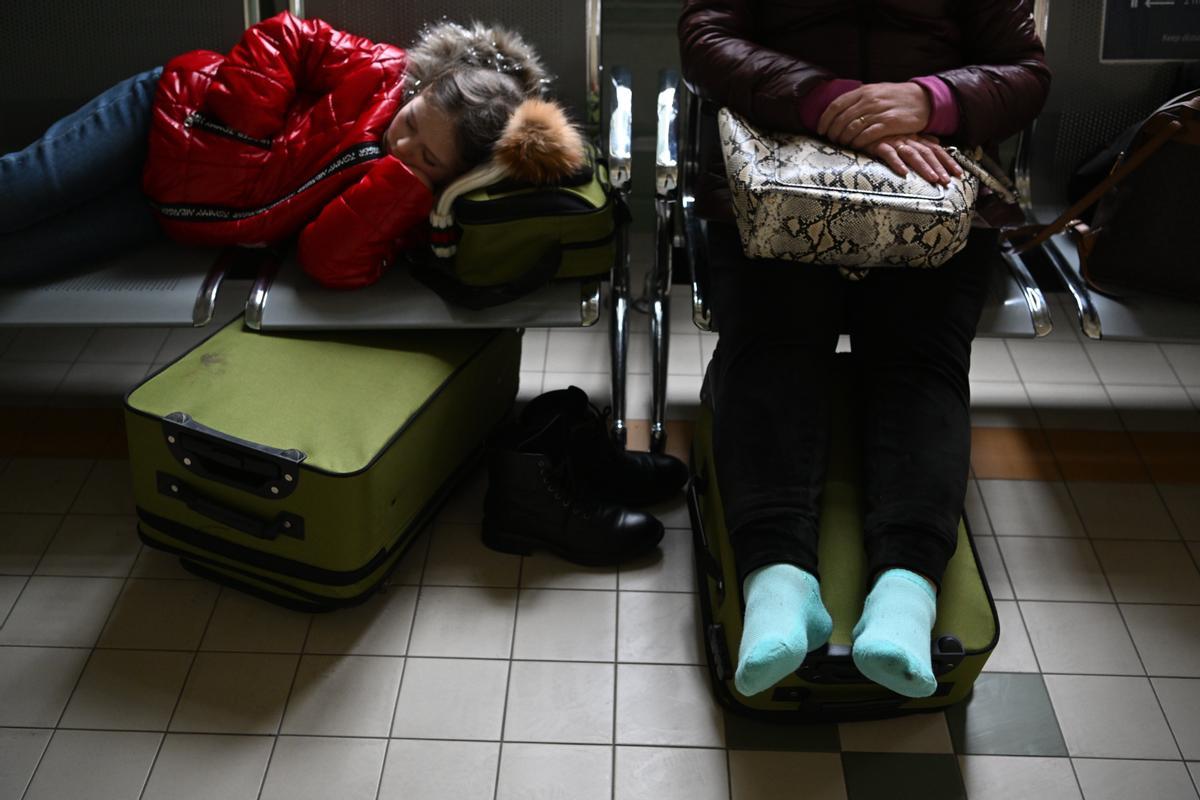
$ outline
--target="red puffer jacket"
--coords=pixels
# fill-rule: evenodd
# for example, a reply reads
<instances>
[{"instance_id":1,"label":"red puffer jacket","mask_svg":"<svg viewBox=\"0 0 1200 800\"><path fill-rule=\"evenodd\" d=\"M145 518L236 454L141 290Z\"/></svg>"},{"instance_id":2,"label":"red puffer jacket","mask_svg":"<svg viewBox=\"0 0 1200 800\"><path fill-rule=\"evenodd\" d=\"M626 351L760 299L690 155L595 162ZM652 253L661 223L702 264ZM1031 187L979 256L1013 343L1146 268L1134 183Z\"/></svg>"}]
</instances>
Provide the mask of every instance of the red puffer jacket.
<instances>
[{"instance_id":1,"label":"red puffer jacket","mask_svg":"<svg viewBox=\"0 0 1200 800\"><path fill-rule=\"evenodd\" d=\"M404 164L386 152L382 136L403 102L404 50L336 30L320 20L300 19L285 12L249 28L229 55L193 50L166 63L156 95L142 188L155 206L164 229L177 241L208 245L274 244L301 231L298 254L306 271L326 286L357 287L377 281L397 247L422 232L432 205L432 194Z\"/></svg>"}]
</instances>

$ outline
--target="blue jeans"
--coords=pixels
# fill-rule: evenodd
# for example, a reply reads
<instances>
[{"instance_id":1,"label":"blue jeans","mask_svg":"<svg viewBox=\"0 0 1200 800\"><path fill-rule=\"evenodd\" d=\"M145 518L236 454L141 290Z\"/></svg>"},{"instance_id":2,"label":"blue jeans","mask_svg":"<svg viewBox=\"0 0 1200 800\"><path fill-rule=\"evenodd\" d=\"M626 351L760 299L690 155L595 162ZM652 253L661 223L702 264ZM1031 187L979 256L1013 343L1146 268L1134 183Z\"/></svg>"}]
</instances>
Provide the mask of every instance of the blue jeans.
<instances>
[{"instance_id":1,"label":"blue jeans","mask_svg":"<svg viewBox=\"0 0 1200 800\"><path fill-rule=\"evenodd\" d=\"M161 67L122 81L50 127L42 137L21 151L0 156L0 285L38 282L62 276L97 260L163 237L150 207L140 188L154 95Z\"/></svg>"}]
</instances>

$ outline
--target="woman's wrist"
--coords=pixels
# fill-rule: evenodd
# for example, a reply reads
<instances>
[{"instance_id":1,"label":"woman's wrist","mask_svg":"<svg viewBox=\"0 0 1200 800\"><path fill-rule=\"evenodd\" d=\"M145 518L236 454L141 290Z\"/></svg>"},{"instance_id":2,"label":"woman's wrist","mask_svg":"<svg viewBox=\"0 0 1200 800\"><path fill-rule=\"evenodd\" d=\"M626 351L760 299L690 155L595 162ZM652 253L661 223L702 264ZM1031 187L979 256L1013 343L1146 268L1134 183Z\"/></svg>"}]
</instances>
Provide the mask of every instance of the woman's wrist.
<instances>
[{"instance_id":1,"label":"woman's wrist","mask_svg":"<svg viewBox=\"0 0 1200 800\"><path fill-rule=\"evenodd\" d=\"M920 76L909 81L920 86L924 91L930 107L929 121L922 132L941 136L952 135L958 130L959 111L956 99L946 82L935 76Z\"/></svg>"},{"instance_id":2,"label":"woman's wrist","mask_svg":"<svg viewBox=\"0 0 1200 800\"><path fill-rule=\"evenodd\" d=\"M861 86L861 81L850 79L835 78L823 81L812 87L800 100L800 116L801 122L807 130L815 132L819 121L822 115L831 102L838 97Z\"/></svg>"}]
</instances>

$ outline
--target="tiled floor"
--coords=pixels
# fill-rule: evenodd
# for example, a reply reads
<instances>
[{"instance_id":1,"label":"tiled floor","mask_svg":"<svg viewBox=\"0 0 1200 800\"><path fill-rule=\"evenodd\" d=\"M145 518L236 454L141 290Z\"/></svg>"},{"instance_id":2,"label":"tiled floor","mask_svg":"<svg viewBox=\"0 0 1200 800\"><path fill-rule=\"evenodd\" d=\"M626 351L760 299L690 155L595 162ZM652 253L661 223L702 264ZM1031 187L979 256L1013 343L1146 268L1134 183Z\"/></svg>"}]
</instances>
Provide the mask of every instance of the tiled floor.
<instances>
[{"instance_id":1,"label":"tiled floor","mask_svg":"<svg viewBox=\"0 0 1200 800\"><path fill-rule=\"evenodd\" d=\"M679 503L656 509L668 527L661 554L618 570L579 569L545 556L521 558L488 552L478 542L481 476L467 484L405 558L384 592L359 608L320 616L292 613L195 578L137 542L117 408L121 389L195 340L192 330L0 330L0 720L0 798L39 800L167 798L397 800L565 800L992 799L1196 800L1200 768L1200 416L1200 347L1084 343L1060 313L1058 330L1047 342L979 341L974 366L975 451L968 509L1004 633L970 701L947 712L873 723L774 727L723 714L712 699L699 640L687 516ZM608 391L603 331L539 331L524 339L522 395L576 382L601 399ZM687 313L674 314L670 390L673 446L684 444L713 337L694 332ZM649 360L641 317L631 355L630 417L649 417Z\"/></svg>"}]
</instances>

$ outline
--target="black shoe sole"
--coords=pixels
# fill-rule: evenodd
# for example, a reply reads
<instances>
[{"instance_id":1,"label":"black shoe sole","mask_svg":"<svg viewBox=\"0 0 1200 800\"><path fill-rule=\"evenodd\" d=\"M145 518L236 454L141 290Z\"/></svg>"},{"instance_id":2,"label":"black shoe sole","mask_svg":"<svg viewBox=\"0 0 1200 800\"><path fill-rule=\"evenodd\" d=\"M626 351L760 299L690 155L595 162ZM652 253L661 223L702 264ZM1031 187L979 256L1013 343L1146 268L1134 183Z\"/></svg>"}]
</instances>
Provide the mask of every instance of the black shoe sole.
<instances>
[{"instance_id":1,"label":"black shoe sole","mask_svg":"<svg viewBox=\"0 0 1200 800\"><path fill-rule=\"evenodd\" d=\"M482 541L485 546L495 551L515 555L527 556L538 550L544 550L576 565L599 567L619 565L649 552L656 548L661 541L665 532L661 528L658 537L636 550L622 554L604 555L581 554L536 538L513 533L499 528L490 523L486 517L482 524Z\"/></svg>"}]
</instances>

